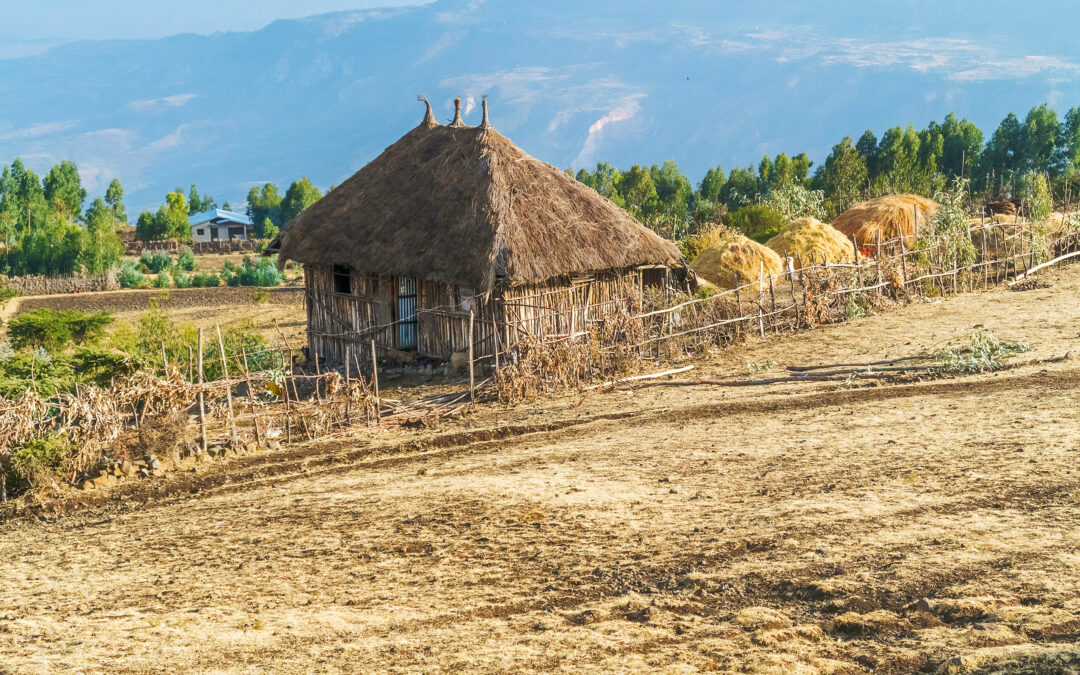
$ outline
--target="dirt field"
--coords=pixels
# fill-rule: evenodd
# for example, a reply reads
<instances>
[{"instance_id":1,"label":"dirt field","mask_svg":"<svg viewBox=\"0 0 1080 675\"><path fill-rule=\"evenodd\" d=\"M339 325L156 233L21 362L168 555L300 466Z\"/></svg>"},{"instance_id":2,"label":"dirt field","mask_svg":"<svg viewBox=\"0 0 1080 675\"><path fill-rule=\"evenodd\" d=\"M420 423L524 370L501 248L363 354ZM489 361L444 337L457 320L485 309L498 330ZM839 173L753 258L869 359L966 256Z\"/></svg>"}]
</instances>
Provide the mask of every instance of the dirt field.
<instances>
[{"instance_id":1,"label":"dirt field","mask_svg":"<svg viewBox=\"0 0 1080 675\"><path fill-rule=\"evenodd\" d=\"M275 343L279 340L275 321L290 342L298 346L306 343L306 322L303 302L304 292L303 287L289 286L266 289L221 286L214 288L136 290L20 297L10 300L0 311L0 321L5 321L21 313L44 307L55 309L75 309L83 311L109 311L120 321L136 322L141 314L153 303L165 310L177 324L190 324L212 329L217 322L224 327L235 322L253 322L266 337Z\"/></svg>"},{"instance_id":2,"label":"dirt field","mask_svg":"<svg viewBox=\"0 0 1080 675\"><path fill-rule=\"evenodd\" d=\"M697 362L697 373L746 374L748 363L806 364L902 356L963 339L976 327L1035 347L1004 372L909 384L854 388L804 384L746 388L654 387L546 401L512 410L485 409L443 430L388 432L241 460L164 480L153 489L82 515L49 521L0 523L0 672L430 672L434 671L565 672L1066 672L1080 664L1080 422L1077 408L1080 359L1045 361L1080 351L1080 266L1043 277L1052 287L1020 292L998 289L729 350Z\"/></svg>"}]
</instances>

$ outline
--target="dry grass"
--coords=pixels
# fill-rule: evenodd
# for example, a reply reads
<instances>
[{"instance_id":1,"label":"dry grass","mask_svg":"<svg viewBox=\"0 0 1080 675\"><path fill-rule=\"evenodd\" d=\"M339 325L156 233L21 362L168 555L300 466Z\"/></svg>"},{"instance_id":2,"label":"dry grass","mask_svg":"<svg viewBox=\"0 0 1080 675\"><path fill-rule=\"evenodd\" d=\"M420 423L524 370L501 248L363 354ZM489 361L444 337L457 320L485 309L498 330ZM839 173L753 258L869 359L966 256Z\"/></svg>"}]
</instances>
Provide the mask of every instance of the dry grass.
<instances>
[{"instance_id":1,"label":"dry grass","mask_svg":"<svg viewBox=\"0 0 1080 675\"><path fill-rule=\"evenodd\" d=\"M1080 514L1075 392L1080 385L1080 362L1072 360L950 380L846 389L830 385L769 386L743 390L708 387L650 388L536 402L513 410L486 408L440 435L405 431L242 460L182 476L108 509L56 521L17 521L0 525L4 591L0 596L0 671L31 672L625 672L908 673L1068 672L1080 662L1079 539L1073 526ZM895 312L735 348L697 362L701 375L745 374L746 364L777 360L786 365L879 359L934 351L979 325L1007 340L1034 344L1033 361L1080 348L1080 267L1043 277L1053 286L1019 294L1000 289L901 308Z\"/></svg>"},{"instance_id":2,"label":"dry grass","mask_svg":"<svg viewBox=\"0 0 1080 675\"><path fill-rule=\"evenodd\" d=\"M792 257L795 261L797 268L804 264L853 262L857 259L854 245L850 239L831 226L812 218L801 218L793 221L765 244L783 257Z\"/></svg>"},{"instance_id":3,"label":"dry grass","mask_svg":"<svg viewBox=\"0 0 1080 675\"><path fill-rule=\"evenodd\" d=\"M715 240L698 255L691 264L693 271L711 283L723 289L731 289L753 283L749 291L755 293L765 288L758 283L760 278L769 274L779 277L784 271L783 262L778 254L769 248L751 240L734 230L722 228L715 230Z\"/></svg>"},{"instance_id":4,"label":"dry grass","mask_svg":"<svg viewBox=\"0 0 1080 675\"><path fill-rule=\"evenodd\" d=\"M849 239L854 236L860 249L874 248L879 240L885 242L903 237L905 246L911 248L915 243L919 225L929 223L935 215L938 205L932 200L916 195L888 195L857 204L838 216L831 225ZM918 212L918 224L915 219L916 208Z\"/></svg>"}]
</instances>

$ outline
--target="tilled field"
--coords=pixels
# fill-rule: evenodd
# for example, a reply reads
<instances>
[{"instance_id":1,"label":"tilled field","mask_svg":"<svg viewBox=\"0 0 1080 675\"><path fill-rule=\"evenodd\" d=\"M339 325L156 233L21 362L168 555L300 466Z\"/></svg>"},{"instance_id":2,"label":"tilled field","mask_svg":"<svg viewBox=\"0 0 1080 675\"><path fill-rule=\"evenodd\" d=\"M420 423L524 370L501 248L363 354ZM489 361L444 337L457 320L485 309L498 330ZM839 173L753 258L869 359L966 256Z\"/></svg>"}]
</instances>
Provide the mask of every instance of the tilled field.
<instances>
[{"instance_id":1,"label":"tilled field","mask_svg":"<svg viewBox=\"0 0 1080 675\"><path fill-rule=\"evenodd\" d=\"M658 387L553 400L511 410L486 409L439 431L397 431L255 457L172 478L76 516L48 521L12 521L0 527L0 672L145 672L718 671L755 672L1062 672L1080 665L1080 424L1077 407L1080 359L1049 360L1080 351L1080 267L1047 276L1050 287L1020 293L999 289L729 350L698 361L698 373L747 373L747 363L801 364L897 357L963 339L976 327L1035 347L1006 372L850 389L829 383L744 388Z\"/></svg>"}]
</instances>

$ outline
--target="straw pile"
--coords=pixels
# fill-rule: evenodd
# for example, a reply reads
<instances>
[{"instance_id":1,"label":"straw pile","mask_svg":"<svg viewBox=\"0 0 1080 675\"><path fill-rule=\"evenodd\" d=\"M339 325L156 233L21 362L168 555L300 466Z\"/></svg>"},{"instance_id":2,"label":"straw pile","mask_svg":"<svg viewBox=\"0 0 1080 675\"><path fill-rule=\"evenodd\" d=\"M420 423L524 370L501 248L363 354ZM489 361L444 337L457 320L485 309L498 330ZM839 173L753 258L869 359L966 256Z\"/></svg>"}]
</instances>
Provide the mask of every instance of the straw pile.
<instances>
[{"instance_id":1,"label":"straw pile","mask_svg":"<svg viewBox=\"0 0 1080 675\"><path fill-rule=\"evenodd\" d=\"M732 289L753 282L749 292L763 291L766 286L759 284L759 279L770 274L777 276L783 273L783 261L775 251L751 240L733 230L725 228L715 234L716 241L701 252L690 266L694 272L703 278L723 289Z\"/></svg>"},{"instance_id":2,"label":"straw pile","mask_svg":"<svg viewBox=\"0 0 1080 675\"><path fill-rule=\"evenodd\" d=\"M885 242L903 237L905 246L910 247L914 245L919 226L930 222L936 213L938 204L932 200L916 195L888 195L857 204L838 216L832 225L849 239L854 235L861 251L875 253L878 240ZM915 219L916 209L918 213L918 223Z\"/></svg>"},{"instance_id":3,"label":"straw pile","mask_svg":"<svg viewBox=\"0 0 1080 675\"><path fill-rule=\"evenodd\" d=\"M813 218L802 218L793 221L765 244L771 249L777 252L780 256L793 258L797 267L824 262L834 263L856 261L855 247L851 240L834 228Z\"/></svg>"}]
</instances>

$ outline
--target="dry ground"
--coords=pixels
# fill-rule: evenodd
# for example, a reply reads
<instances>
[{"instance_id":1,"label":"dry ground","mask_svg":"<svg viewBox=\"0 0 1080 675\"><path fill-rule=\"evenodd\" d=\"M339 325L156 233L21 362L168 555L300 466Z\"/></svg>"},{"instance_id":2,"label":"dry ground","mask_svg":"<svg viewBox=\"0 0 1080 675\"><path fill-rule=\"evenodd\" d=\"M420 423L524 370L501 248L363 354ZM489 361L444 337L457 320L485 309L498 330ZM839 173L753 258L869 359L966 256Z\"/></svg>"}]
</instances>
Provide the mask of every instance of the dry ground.
<instances>
[{"instance_id":1,"label":"dry ground","mask_svg":"<svg viewBox=\"0 0 1080 675\"><path fill-rule=\"evenodd\" d=\"M65 520L0 524L0 672L325 672L540 671L949 672L1069 672L1080 663L1080 422L1077 409L1080 359L1018 366L1005 372L912 384L859 388L801 384L740 389L655 387L542 402L513 410L486 409L441 432L390 432L240 461L164 481L158 499L125 501ZM1030 362L1080 351L1080 266L1046 276L1052 288L974 294L726 351L699 362L698 372L745 373L748 362L815 363L905 355L963 338L977 326L1036 347L1018 361Z\"/></svg>"}]
</instances>

